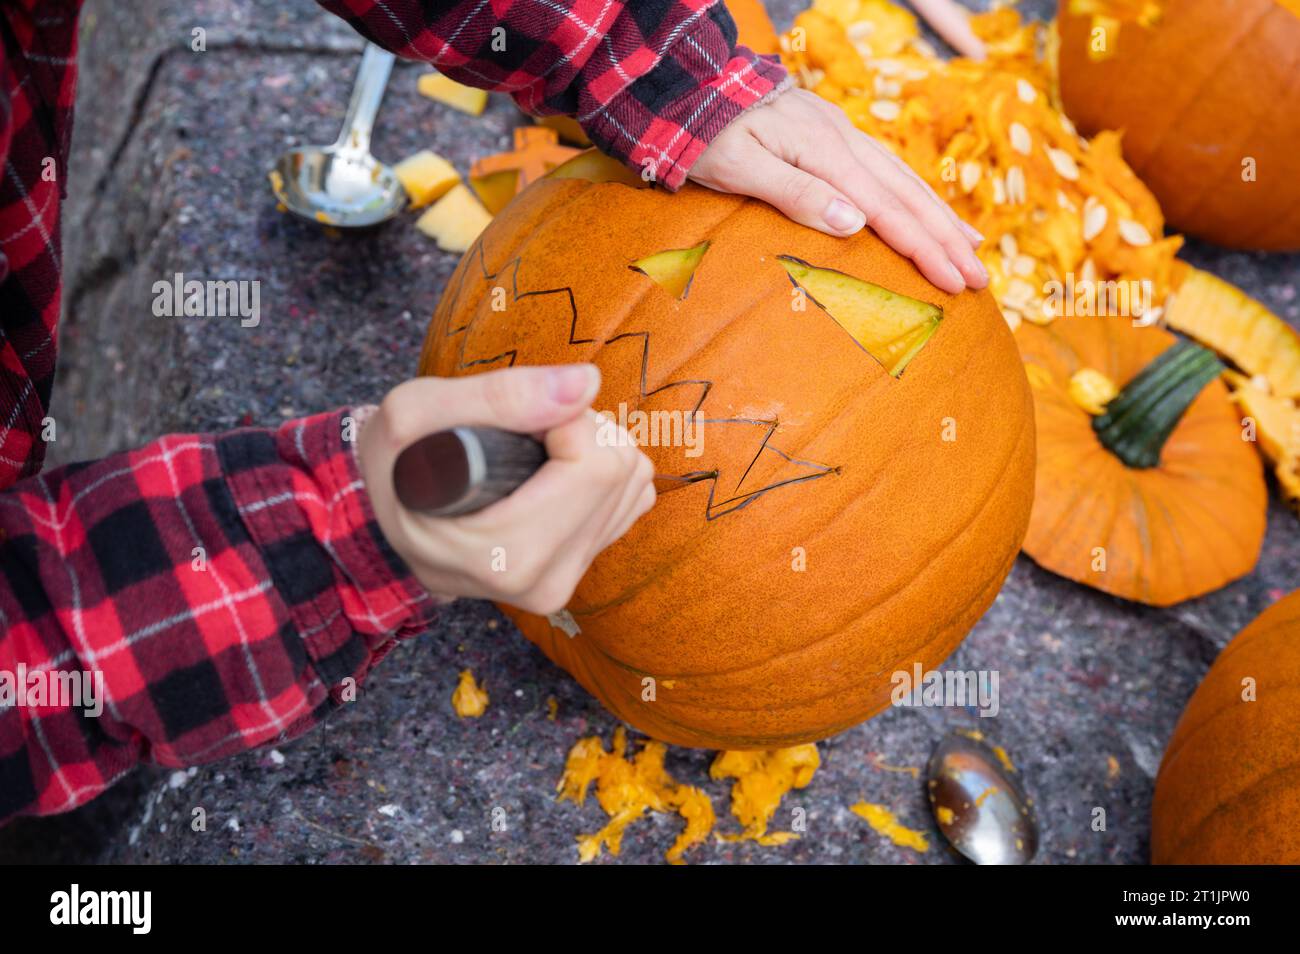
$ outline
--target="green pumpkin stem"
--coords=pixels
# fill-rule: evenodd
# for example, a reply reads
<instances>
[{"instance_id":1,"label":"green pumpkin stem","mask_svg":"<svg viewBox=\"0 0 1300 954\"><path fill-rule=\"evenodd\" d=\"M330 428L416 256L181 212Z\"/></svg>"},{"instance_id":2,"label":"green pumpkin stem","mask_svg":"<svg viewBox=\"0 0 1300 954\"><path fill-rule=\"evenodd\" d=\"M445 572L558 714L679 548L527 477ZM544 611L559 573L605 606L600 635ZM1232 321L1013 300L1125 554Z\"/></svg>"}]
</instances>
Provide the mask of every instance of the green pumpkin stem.
<instances>
[{"instance_id":1,"label":"green pumpkin stem","mask_svg":"<svg viewBox=\"0 0 1300 954\"><path fill-rule=\"evenodd\" d=\"M1172 346L1157 357L1123 388L1117 396L1107 404L1105 412L1093 419L1092 426L1102 444L1129 467L1139 469L1158 467L1164 444L1192 402L1208 383L1223 372L1224 366L1210 350L1184 339Z\"/></svg>"}]
</instances>

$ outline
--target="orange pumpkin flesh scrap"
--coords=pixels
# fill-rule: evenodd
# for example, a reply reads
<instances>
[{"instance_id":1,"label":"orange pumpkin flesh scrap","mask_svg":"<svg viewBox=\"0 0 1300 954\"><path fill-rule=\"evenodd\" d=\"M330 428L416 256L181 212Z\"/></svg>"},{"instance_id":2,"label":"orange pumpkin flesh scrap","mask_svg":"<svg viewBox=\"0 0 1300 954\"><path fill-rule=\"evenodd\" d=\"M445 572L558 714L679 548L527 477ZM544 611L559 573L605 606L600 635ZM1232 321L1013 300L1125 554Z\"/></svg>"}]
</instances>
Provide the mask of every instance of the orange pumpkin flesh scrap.
<instances>
[{"instance_id":1,"label":"orange pumpkin flesh scrap","mask_svg":"<svg viewBox=\"0 0 1300 954\"><path fill-rule=\"evenodd\" d=\"M900 847L906 847L921 853L928 852L929 843L925 832L908 828L901 823L887 806L861 801L851 806L850 810L863 819L880 835ZM951 814L951 810L940 806L942 810Z\"/></svg>"},{"instance_id":2,"label":"orange pumpkin flesh scrap","mask_svg":"<svg viewBox=\"0 0 1300 954\"><path fill-rule=\"evenodd\" d=\"M644 446L658 474L677 479L648 516L596 560L569 603L566 624L506 608L525 634L621 718L658 740L713 749L772 749L821 739L862 721L889 705L892 672L918 662L930 669L949 654L994 598L1018 551L1028 519L1033 476L1032 401L1014 342L992 299L984 293L943 294L871 233L840 240L794 224L766 204L687 185L680 193L551 175L520 195L493 223L457 268L430 327L420 372L451 377L514 365L595 361L604 378L595 408L701 413L702 456L679 446ZM817 307L796 312L783 255L870 281L908 298L934 302L945 318L901 378L894 379ZM626 266L658 250L694 248L708 241L686 298L678 301ZM597 178L620 178L616 162L579 156ZM517 294L502 312L491 307L497 286ZM958 440L944 440L945 418L957 422ZM642 700L647 676L658 683L655 700Z\"/></svg>"},{"instance_id":3,"label":"orange pumpkin flesh scrap","mask_svg":"<svg viewBox=\"0 0 1300 954\"><path fill-rule=\"evenodd\" d=\"M592 861L606 848L615 856L620 854L623 835L627 828L648 811L679 814L687 823L665 856L668 863L681 864L688 849L705 840L715 824L715 813L708 795L696 787L679 784L667 773L663 763L667 747L649 739L632 759L625 758L627 743L625 729L616 729L611 751L605 751L599 737L593 736L579 740L569 752L563 774L557 786L558 798L584 804L591 783L595 782L597 801L611 820L595 834L578 836L579 861Z\"/></svg>"},{"instance_id":4,"label":"orange pumpkin flesh scrap","mask_svg":"<svg viewBox=\"0 0 1300 954\"><path fill-rule=\"evenodd\" d=\"M1169 742L1157 777L1152 808L1151 860L1156 864L1300 864L1300 732L1296 732L1296 714L1300 709L1300 591L1296 591L1273 604L1244 629L1224 648L1187 704Z\"/></svg>"},{"instance_id":5,"label":"orange pumpkin flesh scrap","mask_svg":"<svg viewBox=\"0 0 1300 954\"><path fill-rule=\"evenodd\" d=\"M478 718L484 714L490 700L485 688L476 682L471 670L465 669L460 674L459 681L452 697L452 706L457 715L463 718Z\"/></svg>"},{"instance_id":6,"label":"orange pumpkin flesh scrap","mask_svg":"<svg viewBox=\"0 0 1300 954\"><path fill-rule=\"evenodd\" d=\"M754 841L763 846L777 846L799 838L799 834L792 831L768 833L768 826L785 795L793 789L801 789L810 784L820 765L820 756L815 744L807 744L773 751L736 751L720 752L710 767L710 777L714 779L735 778L731 794L731 811L744 827L740 834L718 836L725 841Z\"/></svg>"},{"instance_id":7,"label":"orange pumpkin flesh scrap","mask_svg":"<svg viewBox=\"0 0 1300 954\"><path fill-rule=\"evenodd\" d=\"M1300 71L1300 3L1295 0L1182 0L1152 4L1098 0L1061 0L1058 19L1060 96L1067 112L1086 135L1105 129L1124 129L1124 157L1159 199L1169 221L1176 228L1229 247L1275 250L1300 249L1300 89L1294 79ZM1143 8L1159 7L1158 16L1143 16ZM1096 53L1099 38L1105 39L1104 56Z\"/></svg>"},{"instance_id":8,"label":"orange pumpkin flesh scrap","mask_svg":"<svg viewBox=\"0 0 1300 954\"><path fill-rule=\"evenodd\" d=\"M1257 455L1241 437L1241 427L1222 380L1212 379L1197 392L1188 381L1202 382L1217 371L1199 352L1171 351L1176 339L1162 329L1134 327L1129 320L1073 316L1058 319L1048 326L1022 325L1016 334L1034 392L1038 449L1037 488L1024 552L1050 571L1123 598L1154 605L1169 605L1213 590L1251 571L1258 557L1265 529L1266 491ZM1124 390L1106 406L1111 415L1094 418L1070 395L1070 380L1084 368L1096 370ZM1167 362L1181 352L1185 357L1164 388L1135 393L1143 372L1168 351ZM1191 392L1195 394L1162 444L1159 437ZM1131 460L1127 463L1102 441L1108 440Z\"/></svg>"},{"instance_id":9,"label":"orange pumpkin flesh scrap","mask_svg":"<svg viewBox=\"0 0 1300 954\"><path fill-rule=\"evenodd\" d=\"M801 288L861 346L893 376L898 377L933 334L944 315L938 306L892 292L880 286L830 269L818 268L788 256L781 256L780 261L796 287Z\"/></svg>"},{"instance_id":10,"label":"orange pumpkin flesh scrap","mask_svg":"<svg viewBox=\"0 0 1300 954\"><path fill-rule=\"evenodd\" d=\"M472 165L470 172L471 184L495 177L497 184L513 180L514 191L518 192L579 153L577 149L559 145L556 130L536 125L516 127L513 132L514 148L510 151L481 158ZM495 201L496 192L500 185L487 188ZM488 207L495 214L501 210Z\"/></svg>"},{"instance_id":11,"label":"orange pumpkin flesh scrap","mask_svg":"<svg viewBox=\"0 0 1300 954\"><path fill-rule=\"evenodd\" d=\"M513 170L505 170L477 177L471 177L469 181L470 186L481 202L492 215L498 215L518 192L518 173Z\"/></svg>"}]
</instances>

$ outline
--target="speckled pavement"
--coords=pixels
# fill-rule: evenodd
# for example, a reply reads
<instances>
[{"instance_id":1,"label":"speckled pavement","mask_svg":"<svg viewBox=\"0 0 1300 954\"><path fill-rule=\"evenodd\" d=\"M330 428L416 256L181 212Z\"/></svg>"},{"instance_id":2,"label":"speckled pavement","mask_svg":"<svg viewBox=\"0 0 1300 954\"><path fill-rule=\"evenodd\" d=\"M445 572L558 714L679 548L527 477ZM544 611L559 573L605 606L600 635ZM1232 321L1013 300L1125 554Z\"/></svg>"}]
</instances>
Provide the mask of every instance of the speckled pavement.
<instances>
[{"instance_id":1,"label":"speckled pavement","mask_svg":"<svg viewBox=\"0 0 1300 954\"><path fill-rule=\"evenodd\" d=\"M366 237L333 237L274 211L264 176L277 153L294 144L331 141L337 132L361 45L346 27L304 0L148 0L149 16L115 17L109 0L90 0L86 11L81 90L65 230L67 281L62 361L54 405L60 428L52 463L96 456L172 431L264 424L350 402L373 400L412 372L428 317L456 261L412 229L409 216ZM610 737L616 722L485 603L462 603L449 610L433 630L399 649L373 674L359 702L301 741L184 773L144 769L80 812L46 820L26 820L0 832L0 861L233 862L575 862L574 836L597 829L604 817L591 799L583 808L554 798L566 751L584 733ZM716 841L687 855L693 863L941 863L953 858L938 846L922 855L884 841L847 809L858 800L885 803L909 826L931 830L921 782L901 768L923 766L933 744L948 727L980 728L1010 752L1037 804L1043 831L1039 862L1145 862L1153 775L1180 709L1219 649L1241 626L1300 580L1300 525L1274 501L1263 554L1255 574L1208 597L1163 612L1128 604L1059 580L1021 557L998 600L946 666L1001 671L1001 714L990 720L964 710L895 710L819 745L824 764L811 786L788 797L774 824L787 825L791 807L807 810L807 834L782 848ZM474 156L504 148L517 113L498 96L484 117L472 120L415 95L417 64L396 68L376 135L376 155L391 161L430 146L464 170ZM175 274L261 280L263 316L259 328L241 328L235 319L178 320L153 317L151 285ZM1193 244L1186 257L1236 283L1300 326L1300 257L1228 253ZM681 824L677 818L653 817L632 826L618 862L659 862ZM722 832L737 830L726 809L728 785L707 780L710 753L672 749L669 771L713 794ZM485 682L493 701L482 720L458 720L448 706L458 672L468 666ZM780 0L769 5L783 27L802 3ZM195 805L208 813L205 834L188 827ZM192 30L206 29L207 52L191 51ZM1090 829L1095 806L1107 810L1107 831ZM558 700L558 718L547 720L547 696Z\"/></svg>"}]
</instances>

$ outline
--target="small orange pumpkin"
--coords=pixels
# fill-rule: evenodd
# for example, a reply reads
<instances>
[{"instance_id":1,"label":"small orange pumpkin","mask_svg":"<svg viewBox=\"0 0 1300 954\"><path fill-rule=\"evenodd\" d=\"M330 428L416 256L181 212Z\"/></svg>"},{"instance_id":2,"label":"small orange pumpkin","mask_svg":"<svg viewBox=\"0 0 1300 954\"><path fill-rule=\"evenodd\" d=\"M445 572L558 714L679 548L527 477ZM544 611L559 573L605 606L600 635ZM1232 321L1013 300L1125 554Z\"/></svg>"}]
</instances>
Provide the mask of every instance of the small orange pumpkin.
<instances>
[{"instance_id":1,"label":"small orange pumpkin","mask_svg":"<svg viewBox=\"0 0 1300 954\"><path fill-rule=\"evenodd\" d=\"M1038 457L1035 501L1024 549L1029 556L1050 571L1128 600L1164 606L1209 592L1251 571L1257 559L1265 531L1267 493L1258 456L1243 436L1239 416L1219 375L1223 368L1211 352L1154 327L1134 327L1130 319L1066 315L1045 326L1023 323L1016 333L1035 400ZM1112 381L1120 393L1109 396L1098 380Z\"/></svg>"},{"instance_id":2,"label":"small orange pumpkin","mask_svg":"<svg viewBox=\"0 0 1300 954\"><path fill-rule=\"evenodd\" d=\"M432 322L420 363L420 373L456 376L512 365L595 361L604 375L595 407L637 427L650 418L683 428L692 420L699 443L643 432L637 439L656 466L661 494L655 508L594 563L564 614L549 619L509 610L524 633L620 717L657 739L681 745L726 749L768 749L817 740L860 722L889 705L894 672L935 666L951 652L992 601L1012 563L1028 522L1033 472L1032 404L1015 343L988 293L943 294L871 233L840 240L797 225L762 203L687 184L677 195L647 187L598 154L584 154L525 191L497 217L458 266Z\"/></svg>"},{"instance_id":3,"label":"small orange pumpkin","mask_svg":"<svg viewBox=\"0 0 1300 954\"><path fill-rule=\"evenodd\" d=\"M1236 636L1220 654L1187 705L1168 744L1156 782L1152 811L1152 862L1158 864L1300 864L1300 734L1295 725L1300 706L1300 590L1274 603Z\"/></svg>"},{"instance_id":4,"label":"small orange pumpkin","mask_svg":"<svg viewBox=\"0 0 1300 954\"><path fill-rule=\"evenodd\" d=\"M1067 113L1087 136L1108 129L1122 129L1124 157L1157 196L1168 221L1177 229L1226 246L1270 250L1300 249L1300 53L1300 0L1061 0L1059 8L1059 75L1061 99Z\"/></svg>"}]
</instances>

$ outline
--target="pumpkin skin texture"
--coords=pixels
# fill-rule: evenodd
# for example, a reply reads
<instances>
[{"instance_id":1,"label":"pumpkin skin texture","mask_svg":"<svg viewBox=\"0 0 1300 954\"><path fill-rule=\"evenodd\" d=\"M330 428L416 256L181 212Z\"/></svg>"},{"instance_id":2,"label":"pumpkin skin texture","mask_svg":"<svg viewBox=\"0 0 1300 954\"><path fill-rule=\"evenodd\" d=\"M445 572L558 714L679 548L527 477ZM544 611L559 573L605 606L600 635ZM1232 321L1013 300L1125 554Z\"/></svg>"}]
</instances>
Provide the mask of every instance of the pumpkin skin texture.
<instances>
[{"instance_id":1,"label":"pumpkin skin texture","mask_svg":"<svg viewBox=\"0 0 1300 954\"><path fill-rule=\"evenodd\" d=\"M1093 418L1070 396L1070 379L1083 368L1099 371L1121 388L1176 342L1174 335L1156 327L1134 327L1128 317L1065 316L1044 327L1024 322L1016 333L1035 399L1038 455L1036 494L1024 551L1039 564L1057 574L1122 598L1163 607L1212 591L1249 572L1255 566L1265 533L1267 492L1258 457L1251 443L1243 440L1239 416L1221 379L1211 380L1192 401L1163 446L1157 467L1131 468L1102 444L1092 425ZM1105 569L1094 569L1097 547L1105 548Z\"/></svg>"},{"instance_id":2,"label":"pumpkin skin texture","mask_svg":"<svg viewBox=\"0 0 1300 954\"><path fill-rule=\"evenodd\" d=\"M1300 0L1166 0L1162 19L1148 28L1134 21L1119 23L1118 35L1109 37L1111 56L1094 60L1089 53L1093 16L1070 13L1074 0L1061 0L1059 11L1059 90L1066 112L1086 136L1107 129L1122 129L1124 157L1157 197L1169 223L1177 229L1228 247L1270 250L1300 250ZM1257 181L1243 181L1243 159L1255 159ZM1087 0L1087 9L1105 9L1105 4Z\"/></svg>"},{"instance_id":3,"label":"pumpkin skin texture","mask_svg":"<svg viewBox=\"0 0 1300 954\"><path fill-rule=\"evenodd\" d=\"M1300 746L1295 720L1300 707L1300 590L1276 602L1239 633L1220 654L1186 706L1167 747L1156 782L1152 813L1152 861L1156 864L1300 864ZM1255 701L1243 700L1243 679L1255 681Z\"/></svg>"},{"instance_id":4,"label":"pumpkin skin texture","mask_svg":"<svg viewBox=\"0 0 1300 954\"><path fill-rule=\"evenodd\" d=\"M918 662L930 669L948 656L995 597L1025 533L1033 487L1032 401L1013 340L992 298L984 293L943 294L872 234L838 240L793 223L763 203L687 185L678 194L565 176L564 168L526 190L492 223L454 272L426 338L420 373L453 377L518 364L594 362L603 374L596 410L701 411L704 453L691 457L687 446L643 446L661 478L656 507L595 561L568 605L577 636L543 618L506 608L524 634L620 717L654 738L678 745L726 749L778 748L820 739L865 720L890 703L891 675ZM943 308L944 318L899 378L893 377L816 304L796 291L779 255L848 274ZM683 298L632 266L672 249L695 267ZM943 441L945 419L952 419L956 440ZM717 474L688 484L689 474ZM655 698L642 698L652 677ZM703 256L686 255L707 241Z\"/></svg>"}]
</instances>

